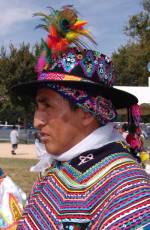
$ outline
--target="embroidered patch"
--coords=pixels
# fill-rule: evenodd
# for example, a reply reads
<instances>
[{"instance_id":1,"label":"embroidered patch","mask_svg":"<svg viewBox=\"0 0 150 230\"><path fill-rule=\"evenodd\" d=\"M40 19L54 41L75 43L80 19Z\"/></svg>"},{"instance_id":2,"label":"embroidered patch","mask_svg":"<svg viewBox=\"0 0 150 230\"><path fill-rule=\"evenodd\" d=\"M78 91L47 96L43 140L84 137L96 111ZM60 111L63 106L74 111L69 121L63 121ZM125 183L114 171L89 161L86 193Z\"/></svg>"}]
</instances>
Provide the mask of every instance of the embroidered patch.
<instances>
[{"instance_id":1,"label":"embroidered patch","mask_svg":"<svg viewBox=\"0 0 150 230\"><path fill-rule=\"evenodd\" d=\"M92 167L96 164L101 161L106 157L110 156L112 154L118 154L120 153L127 154L129 158L130 157L128 148L123 148L122 144L125 145L125 143L123 144L124 143L121 144L120 142L115 142L108 144L98 149L90 150L75 158L70 162L70 165L82 173L83 173L88 169ZM85 157L84 159L88 160L85 158L90 154L94 155L93 156L93 159L86 161L88 163L81 163L84 161L83 158L81 159L78 157Z\"/></svg>"},{"instance_id":2,"label":"embroidered patch","mask_svg":"<svg viewBox=\"0 0 150 230\"><path fill-rule=\"evenodd\" d=\"M66 56L65 54L62 60L62 64L64 71L67 71L65 72L69 73L74 69L77 64L78 66L78 62L76 54L72 51L73 52L69 52Z\"/></svg>"},{"instance_id":3,"label":"embroidered patch","mask_svg":"<svg viewBox=\"0 0 150 230\"><path fill-rule=\"evenodd\" d=\"M89 154L86 156L81 156L83 155L79 156L80 162L79 161L78 165L81 165L88 162L89 161L93 160L94 158L93 154Z\"/></svg>"},{"instance_id":4,"label":"embroidered patch","mask_svg":"<svg viewBox=\"0 0 150 230\"><path fill-rule=\"evenodd\" d=\"M81 58L80 64L85 75L86 76L89 78L92 78L93 76L93 74L95 71L96 66L94 62L93 52L92 51L88 51L86 55L82 60Z\"/></svg>"}]
</instances>

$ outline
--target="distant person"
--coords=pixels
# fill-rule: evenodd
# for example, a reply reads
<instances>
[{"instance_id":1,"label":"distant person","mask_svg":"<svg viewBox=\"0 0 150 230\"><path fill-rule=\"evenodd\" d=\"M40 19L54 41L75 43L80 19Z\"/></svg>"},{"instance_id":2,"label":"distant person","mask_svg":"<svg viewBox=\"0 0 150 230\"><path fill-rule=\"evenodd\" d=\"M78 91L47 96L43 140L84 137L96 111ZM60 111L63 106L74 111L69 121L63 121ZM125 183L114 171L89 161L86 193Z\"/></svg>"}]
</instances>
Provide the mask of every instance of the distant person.
<instances>
[{"instance_id":1,"label":"distant person","mask_svg":"<svg viewBox=\"0 0 150 230\"><path fill-rule=\"evenodd\" d=\"M145 130L144 131L144 127L141 127L140 139L141 141L141 149L144 150L145 150L145 141L148 137L148 136Z\"/></svg>"},{"instance_id":2,"label":"distant person","mask_svg":"<svg viewBox=\"0 0 150 230\"><path fill-rule=\"evenodd\" d=\"M145 137L143 133L141 131L140 138L141 146L141 150L144 150Z\"/></svg>"},{"instance_id":3,"label":"distant person","mask_svg":"<svg viewBox=\"0 0 150 230\"><path fill-rule=\"evenodd\" d=\"M125 122L122 126L121 130L123 138L126 140L126 138L128 134L128 124L126 123Z\"/></svg>"},{"instance_id":4,"label":"distant person","mask_svg":"<svg viewBox=\"0 0 150 230\"><path fill-rule=\"evenodd\" d=\"M18 131L16 130L16 126L14 125L11 132L10 133L10 140L12 149L11 152L12 155L16 155L16 152L15 152L18 147L19 137Z\"/></svg>"},{"instance_id":5,"label":"distant person","mask_svg":"<svg viewBox=\"0 0 150 230\"><path fill-rule=\"evenodd\" d=\"M39 159L39 162L35 165L30 168L30 171L33 172L41 172L43 171L50 166L51 160L50 161L50 156L46 151L45 146L42 142L41 139L40 134L39 132L35 132L34 136L35 138L35 146L37 158Z\"/></svg>"}]
</instances>

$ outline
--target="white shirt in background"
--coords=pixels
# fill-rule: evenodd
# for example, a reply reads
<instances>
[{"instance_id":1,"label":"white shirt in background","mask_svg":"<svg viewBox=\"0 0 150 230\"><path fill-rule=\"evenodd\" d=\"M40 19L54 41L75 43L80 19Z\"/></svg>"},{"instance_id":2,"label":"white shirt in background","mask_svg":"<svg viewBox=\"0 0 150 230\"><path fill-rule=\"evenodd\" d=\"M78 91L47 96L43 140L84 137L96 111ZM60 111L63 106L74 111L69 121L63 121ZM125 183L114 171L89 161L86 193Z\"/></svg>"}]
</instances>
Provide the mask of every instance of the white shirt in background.
<instances>
[{"instance_id":1,"label":"white shirt in background","mask_svg":"<svg viewBox=\"0 0 150 230\"><path fill-rule=\"evenodd\" d=\"M12 130L10 133L10 140L11 144L17 144L18 142L18 135L19 137L18 132L17 130Z\"/></svg>"}]
</instances>

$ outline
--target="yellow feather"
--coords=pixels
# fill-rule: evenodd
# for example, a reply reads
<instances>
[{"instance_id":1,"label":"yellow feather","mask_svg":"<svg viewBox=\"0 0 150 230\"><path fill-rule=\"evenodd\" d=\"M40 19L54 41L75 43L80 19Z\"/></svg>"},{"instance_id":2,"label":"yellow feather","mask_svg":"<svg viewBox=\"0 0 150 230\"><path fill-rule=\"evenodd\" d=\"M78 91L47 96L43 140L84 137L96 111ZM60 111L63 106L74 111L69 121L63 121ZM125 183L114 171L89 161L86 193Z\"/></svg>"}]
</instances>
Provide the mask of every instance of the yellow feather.
<instances>
[{"instance_id":1,"label":"yellow feather","mask_svg":"<svg viewBox=\"0 0 150 230\"><path fill-rule=\"evenodd\" d=\"M72 31L71 31L67 33L65 37L68 41L69 43L77 39L80 35L79 33Z\"/></svg>"},{"instance_id":2,"label":"yellow feather","mask_svg":"<svg viewBox=\"0 0 150 230\"><path fill-rule=\"evenodd\" d=\"M75 30L82 29L80 28L87 24L87 21L84 21L78 20L70 27L71 30Z\"/></svg>"},{"instance_id":3,"label":"yellow feather","mask_svg":"<svg viewBox=\"0 0 150 230\"><path fill-rule=\"evenodd\" d=\"M94 40L92 36L88 30L81 30L77 32L91 40L94 44L97 44L95 40Z\"/></svg>"}]
</instances>

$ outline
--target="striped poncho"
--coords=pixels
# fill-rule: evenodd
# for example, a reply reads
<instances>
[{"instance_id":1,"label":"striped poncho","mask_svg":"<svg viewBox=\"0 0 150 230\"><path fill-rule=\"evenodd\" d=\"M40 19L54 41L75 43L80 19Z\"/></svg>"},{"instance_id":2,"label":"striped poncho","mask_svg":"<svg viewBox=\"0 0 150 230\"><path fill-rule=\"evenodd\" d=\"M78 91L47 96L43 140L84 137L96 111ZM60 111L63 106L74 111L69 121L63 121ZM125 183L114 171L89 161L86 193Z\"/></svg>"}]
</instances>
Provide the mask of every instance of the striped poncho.
<instances>
[{"instance_id":1,"label":"striped poncho","mask_svg":"<svg viewBox=\"0 0 150 230\"><path fill-rule=\"evenodd\" d=\"M45 173L46 174L40 176L33 188L27 205L24 211L24 213L18 225L18 230L28 229L39 230L53 230L66 229L70 230L89 229L98 230L96 229L116 230L143 229L147 230L150 229L150 178L141 167L141 166L136 163L129 153L127 147L121 142L110 143L98 149L85 152L68 162L60 162L56 161Z\"/></svg>"}]
</instances>

